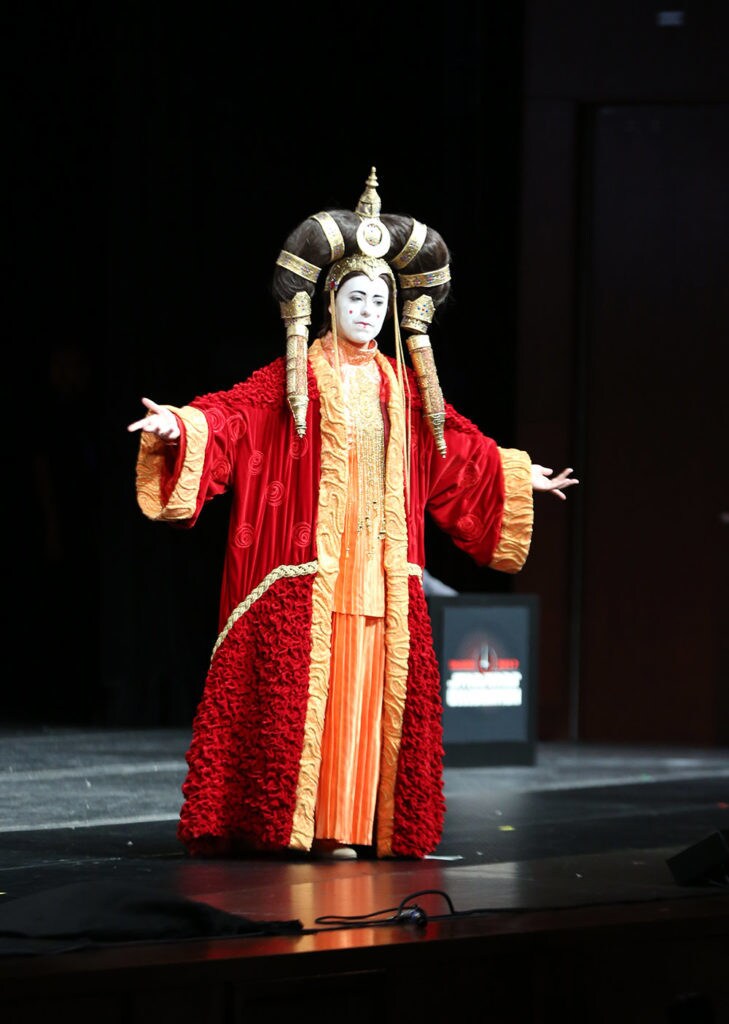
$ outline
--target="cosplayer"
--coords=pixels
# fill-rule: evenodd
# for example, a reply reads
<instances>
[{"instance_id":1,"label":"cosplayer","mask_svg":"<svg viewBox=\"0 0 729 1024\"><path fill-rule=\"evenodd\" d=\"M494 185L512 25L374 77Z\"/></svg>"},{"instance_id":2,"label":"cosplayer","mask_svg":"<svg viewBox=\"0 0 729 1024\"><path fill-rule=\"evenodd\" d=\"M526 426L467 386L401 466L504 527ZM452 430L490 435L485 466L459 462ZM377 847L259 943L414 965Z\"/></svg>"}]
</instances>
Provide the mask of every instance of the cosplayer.
<instances>
[{"instance_id":1,"label":"cosplayer","mask_svg":"<svg viewBox=\"0 0 729 1024\"><path fill-rule=\"evenodd\" d=\"M305 219L287 238L274 266L273 289L286 330L286 353L227 391L204 395L179 408L142 399L148 414L127 428L141 433L135 480L139 506L148 518L193 527L207 501L224 492L233 492L221 593L218 634L192 730L177 837L191 855L229 856L252 851L291 851L331 857L424 857L439 846L445 814L440 680L423 586L425 513L481 566L516 574L525 562L531 543L534 489L560 496L576 481L568 468L555 477L520 450L503 449L443 400L427 331L450 288L449 252L439 233L409 216L382 213L374 167L355 211L325 210ZM393 322L395 355L382 354L376 340L386 320ZM312 299L323 296L322 326L310 342ZM403 336L412 365L406 366Z\"/></svg>"}]
</instances>

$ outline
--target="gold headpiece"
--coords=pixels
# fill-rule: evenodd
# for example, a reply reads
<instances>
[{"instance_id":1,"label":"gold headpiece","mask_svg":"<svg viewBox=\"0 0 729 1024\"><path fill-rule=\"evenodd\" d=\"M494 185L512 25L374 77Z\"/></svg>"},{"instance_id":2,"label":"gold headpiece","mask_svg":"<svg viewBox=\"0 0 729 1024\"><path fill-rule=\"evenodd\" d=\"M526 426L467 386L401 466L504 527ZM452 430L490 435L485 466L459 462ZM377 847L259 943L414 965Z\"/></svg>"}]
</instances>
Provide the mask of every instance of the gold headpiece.
<instances>
[{"instance_id":1,"label":"gold headpiece","mask_svg":"<svg viewBox=\"0 0 729 1024\"><path fill-rule=\"evenodd\" d=\"M373 282L378 276L387 275L395 283L394 275L390 266L385 260L366 255L355 254L336 262L331 266L325 282L326 291L333 287L336 291L343 277L350 273L356 272L365 274Z\"/></svg>"},{"instance_id":2,"label":"gold headpiece","mask_svg":"<svg viewBox=\"0 0 729 1024\"><path fill-rule=\"evenodd\" d=\"M432 322L435 310L435 305L431 297L427 295L421 295L417 299L405 301L403 305L403 315L401 321L402 328L418 334L427 334L428 327Z\"/></svg>"},{"instance_id":3,"label":"gold headpiece","mask_svg":"<svg viewBox=\"0 0 729 1024\"><path fill-rule=\"evenodd\" d=\"M344 256L345 248L344 240L339 226L334 218L326 211L314 214L313 219L319 223L326 237L330 247L330 261L333 262L340 259Z\"/></svg>"},{"instance_id":4,"label":"gold headpiece","mask_svg":"<svg viewBox=\"0 0 729 1024\"><path fill-rule=\"evenodd\" d=\"M280 302L280 312L287 329L287 334L296 333L295 328L300 328L308 327L311 322L311 298L307 292L301 291L295 294L291 300ZM306 331L302 330L298 333L305 335Z\"/></svg>"},{"instance_id":5,"label":"gold headpiece","mask_svg":"<svg viewBox=\"0 0 729 1024\"><path fill-rule=\"evenodd\" d=\"M396 270L400 270L407 266L415 257L421 249L427 235L427 226L413 219L413 225L409 239L401 251L391 260L391 264Z\"/></svg>"},{"instance_id":6,"label":"gold headpiece","mask_svg":"<svg viewBox=\"0 0 729 1024\"><path fill-rule=\"evenodd\" d=\"M276 264L291 271L306 280L314 284L317 282L321 269L298 256L283 249L276 260Z\"/></svg>"},{"instance_id":7,"label":"gold headpiece","mask_svg":"<svg viewBox=\"0 0 729 1024\"><path fill-rule=\"evenodd\" d=\"M380 221L381 200L376 190L378 183L375 166L373 166L357 205L355 213L362 219L355 236L361 253L374 257L382 257L388 252L391 243L388 228Z\"/></svg>"},{"instance_id":8,"label":"gold headpiece","mask_svg":"<svg viewBox=\"0 0 729 1024\"><path fill-rule=\"evenodd\" d=\"M360 252L344 257L345 247L342 232L334 217L326 210L313 215L329 244L330 262L325 284L329 299L336 355L337 351L334 295L344 277L351 273L363 273L372 281L384 274L392 283L392 300L396 307L397 281L402 289L437 286L451 280L449 267L407 275L395 272L407 267L421 251L427 236L427 226L414 219L408 241L390 261L384 258L390 249L391 237L388 228L380 219L381 203L377 190L376 169L373 165L354 212L361 219L355 237ZM403 304L402 328L413 333L407 341L423 406L424 416L430 425L438 451L444 458L446 454L444 435L445 409L427 330L433 318L435 305L430 295L422 295ZM311 306L310 296L304 291L295 294L291 300L280 303L280 312L286 326L287 340L286 378L288 403L293 414L297 435L305 436L308 401L307 376L307 348ZM313 284L318 282L322 269L283 249L276 260L277 264ZM404 373L400 324L395 312L394 323L399 382L404 402L407 379Z\"/></svg>"},{"instance_id":9,"label":"gold headpiece","mask_svg":"<svg viewBox=\"0 0 729 1024\"><path fill-rule=\"evenodd\" d=\"M433 287L447 282L451 280L450 269L448 265L433 271L408 275L402 274L398 274L400 285L402 289L417 287Z\"/></svg>"}]
</instances>

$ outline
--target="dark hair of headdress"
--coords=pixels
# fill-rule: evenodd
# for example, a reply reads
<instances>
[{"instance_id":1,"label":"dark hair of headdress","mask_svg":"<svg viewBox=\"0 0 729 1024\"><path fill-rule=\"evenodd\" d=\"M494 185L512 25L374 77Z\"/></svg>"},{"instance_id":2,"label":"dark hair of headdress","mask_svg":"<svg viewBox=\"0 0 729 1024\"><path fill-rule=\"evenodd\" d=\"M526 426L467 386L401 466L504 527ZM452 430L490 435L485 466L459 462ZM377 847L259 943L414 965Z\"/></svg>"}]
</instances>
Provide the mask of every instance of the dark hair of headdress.
<instances>
[{"instance_id":1,"label":"dark hair of headdress","mask_svg":"<svg viewBox=\"0 0 729 1024\"><path fill-rule=\"evenodd\" d=\"M332 261L329 243L318 221L309 216L289 234L282 246L285 250L322 269L316 284L281 266L275 265L272 283L272 295L277 302L290 301L297 292L305 291L313 300L318 291L322 297L322 324L316 336L321 336L330 329L329 297L323 295L323 284ZM435 229L428 227L426 237L421 249L403 271L408 275L436 270L450 264L450 253L442 237ZM406 215L381 213L380 219L390 232L391 243L388 253L382 258L389 262L395 258L408 241L413 225L413 218ZM361 221L356 213L344 210L329 210L329 214L334 218L341 232L345 248L343 258L360 252L355 235ZM399 304L424 294L430 295L437 310L449 295L450 285L450 281L436 286L398 289ZM388 275L383 275L390 293L388 316L393 312L392 282Z\"/></svg>"}]
</instances>

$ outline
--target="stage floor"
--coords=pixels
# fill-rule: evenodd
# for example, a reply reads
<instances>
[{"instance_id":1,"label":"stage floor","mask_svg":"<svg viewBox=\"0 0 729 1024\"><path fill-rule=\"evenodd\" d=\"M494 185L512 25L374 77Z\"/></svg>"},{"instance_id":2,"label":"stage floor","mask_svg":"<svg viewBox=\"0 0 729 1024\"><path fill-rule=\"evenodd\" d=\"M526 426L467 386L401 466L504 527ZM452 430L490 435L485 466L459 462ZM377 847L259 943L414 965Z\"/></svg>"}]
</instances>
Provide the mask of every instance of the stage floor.
<instances>
[{"instance_id":1,"label":"stage floor","mask_svg":"<svg viewBox=\"0 0 729 1024\"><path fill-rule=\"evenodd\" d=\"M534 766L449 768L445 773L447 812L443 840L434 855L422 862L407 862L407 874L432 879L433 871L461 894L461 910L473 903L467 879L478 879L478 905L517 908L682 897L665 860L729 826L729 751L546 743L538 745ZM186 857L175 836L189 734L184 730L80 730L57 728L21 729L0 733L0 888L7 899L75 881L108 878L144 882L174 882L188 894L205 892L210 874L218 875L220 867ZM313 879L355 871L399 875L404 862L321 863L304 856L283 861L263 857L224 862L226 870L248 876L262 865L274 865L294 877L314 871ZM342 911L336 904L324 908L332 914Z\"/></svg>"},{"instance_id":2,"label":"stage floor","mask_svg":"<svg viewBox=\"0 0 729 1024\"><path fill-rule=\"evenodd\" d=\"M393 930L407 928L407 941L453 941L479 933L494 936L564 928L576 935L580 929L686 919L726 938L729 913L727 880L699 879L691 884L677 881L667 861L729 829L729 750L682 748L654 748L557 743L537 744L535 765L446 768L447 813L443 840L434 855L423 860L326 861L292 855L206 861L187 857L175 837L189 732L179 729L127 730L51 728L6 729L0 736L0 911L12 901L46 893L50 901L63 887L82 883L90 894L109 883L167 892L261 924L296 923L302 930L296 938L240 939L219 956L239 958L393 944ZM4 967L21 977L35 949L5 945ZM49 953L84 947L72 938L49 945ZM400 919L413 906L424 912L414 936L412 921ZM165 959L157 936L153 936L156 960Z\"/></svg>"}]
</instances>

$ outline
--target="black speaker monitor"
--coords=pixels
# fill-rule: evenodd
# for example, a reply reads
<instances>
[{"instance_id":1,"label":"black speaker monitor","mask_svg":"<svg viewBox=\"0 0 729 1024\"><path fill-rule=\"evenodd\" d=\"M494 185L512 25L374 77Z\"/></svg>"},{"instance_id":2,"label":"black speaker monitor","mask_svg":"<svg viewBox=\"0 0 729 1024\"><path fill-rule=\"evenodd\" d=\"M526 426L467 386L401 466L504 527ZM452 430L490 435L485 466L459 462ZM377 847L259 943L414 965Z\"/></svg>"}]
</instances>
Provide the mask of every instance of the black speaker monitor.
<instances>
[{"instance_id":1,"label":"black speaker monitor","mask_svg":"<svg viewBox=\"0 0 729 1024\"><path fill-rule=\"evenodd\" d=\"M668 859L667 864L676 882L682 885L696 884L729 886L729 830L724 829L716 832Z\"/></svg>"},{"instance_id":2,"label":"black speaker monitor","mask_svg":"<svg viewBox=\"0 0 729 1024\"><path fill-rule=\"evenodd\" d=\"M428 601L441 676L445 766L506 765L531 765L535 760L538 597L534 595L460 594L453 596L431 596Z\"/></svg>"}]
</instances>

